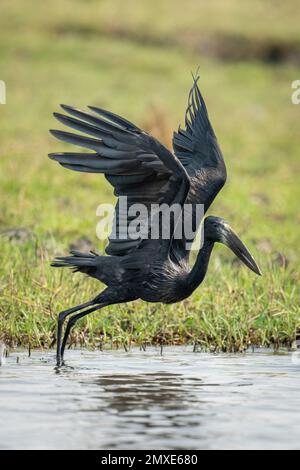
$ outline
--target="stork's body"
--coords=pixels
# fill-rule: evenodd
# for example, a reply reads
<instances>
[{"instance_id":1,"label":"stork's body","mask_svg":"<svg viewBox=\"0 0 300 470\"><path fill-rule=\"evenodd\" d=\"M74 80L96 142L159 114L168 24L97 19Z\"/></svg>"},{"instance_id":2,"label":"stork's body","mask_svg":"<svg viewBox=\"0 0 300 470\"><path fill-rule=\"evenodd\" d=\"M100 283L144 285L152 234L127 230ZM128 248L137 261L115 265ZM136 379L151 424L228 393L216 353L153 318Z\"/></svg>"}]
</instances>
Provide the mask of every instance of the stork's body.
<instances>
[{"instance_id":1,"label":"stork's body","mask_svg":"<svg viewBox=\"0 0 300 470\"><path fill-rule=\"evenodd\" d=\"M119 200L116 207L114 224L120 231L128 233L127 237L111 237L106 250L107 256L99 256L93 253L86 254L73 251L70 256L59 258L52 264L57 267L70 266L104 283L108 287L91 301L65 311L59 315L58 330L57 363L61 363L67 339L71 329L78 319L107 305L140 299L150 302L174 303L189 297L204 279L215 241L225 243L251 269L259 275L259 269L249 252L229 226L223 219L211 216L204 219L203 242L193 268L189 267L189 245L193 240L184 236L179 239L174 237L176 222L171 222L169 238L154 239L145 235L133 239L127 230L131 219L118 210L121 197L126 196L129 208L139 202L149 209L152 204L184 205L189 204L191 208L191 219L195 220L196 204L202 204L205 213L226 181L226 168L217 140L209 120L205 104L195 79L190 92L184 130L179 128L173 139L174 154L155 139L130 122L114 114L99 108L90 107L98 116L63 105L63 109L73 117L55 113L55 117L64 124L92 137L60 131L51 131L58 139L87 148L95 153L56 153L49 156L66 168L81 172L103 173L112 185ZM65 317L74 313L68 323L62 344L62 328Z\"/></svg>"}]
</instances>

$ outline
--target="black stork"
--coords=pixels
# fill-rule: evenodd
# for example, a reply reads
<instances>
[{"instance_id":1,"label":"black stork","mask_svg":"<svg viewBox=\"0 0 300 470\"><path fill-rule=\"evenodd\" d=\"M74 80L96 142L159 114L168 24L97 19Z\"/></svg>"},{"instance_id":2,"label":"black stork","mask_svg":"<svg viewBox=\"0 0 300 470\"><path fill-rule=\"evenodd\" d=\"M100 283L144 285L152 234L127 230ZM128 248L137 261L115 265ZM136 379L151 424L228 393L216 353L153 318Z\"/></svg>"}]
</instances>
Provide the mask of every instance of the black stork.
<instances>
[{"instance_id":1,"label":"black stork","mask_svg":"<svg viewBox=\"0 0 300 470\"><path fill-rule=\"evenodd\" d=\"M173 134L173 153L156 139L126 119L101 108L89 106L92 113L79 110L67 105L60 105L67 114L54 113L55 119L82 134L54 130L50 131L57 139L89 149L84 153L70 152L52 153L48 156L68 169L81 172L102 173L114 188L115 195L119 198L115 209L114 222L123 237L111 237L105 251L108 256L99 256L93 252L87 253L72 251L70 256L56 258L52 265L56 267L71 267L100 281L107 287L90 301L61 312L58 318L57 347L57 365L63 364L64 351L71 329L79 319L106 306L141 299L148 302L175 303L188 297L203 282L215 241L227 245L246 266L260 276L260 269L246 247L224 219L212 216L205 217L203 224L203 239L193 267L189 266L190 249L184 236L180 239L174 237L176 222L172 224L170 235L167 239L146 237L132 238L127 231L129 218L118 210L120 198L126 195L128 211L134 203L143 203L147 208L152 204L189 204L194 215L196 204L202 204L206 212L226 181L226 169L221 150L209 119L206 106L198 85L198 77L193 79L193 84L189 94L184 127ZM67 324L63 339L62 335L64 320L73 313Z\"/></svg>"}]
</instances>

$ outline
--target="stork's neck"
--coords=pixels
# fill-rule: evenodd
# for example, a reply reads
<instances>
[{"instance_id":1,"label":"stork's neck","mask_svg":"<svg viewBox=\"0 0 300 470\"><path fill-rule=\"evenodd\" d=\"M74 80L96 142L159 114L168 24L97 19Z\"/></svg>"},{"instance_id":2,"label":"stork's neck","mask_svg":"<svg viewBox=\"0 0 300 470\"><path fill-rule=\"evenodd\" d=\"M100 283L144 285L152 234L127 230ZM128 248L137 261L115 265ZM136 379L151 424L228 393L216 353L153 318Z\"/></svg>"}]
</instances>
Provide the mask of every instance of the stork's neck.
<instances>
[{"instance_id":1,"label":"stork's neck","mask_svg":"<svg viewBox=\"0 0 300 470\"><path fill-rule=\"evenodd\" d=\"M205 239L202 247L199 251L195 263L188 276L188 282L190 287L194 290L199 286L204 279L206 274L211 253L214 245L214 241Z\"/></svg>"}]
</instances>

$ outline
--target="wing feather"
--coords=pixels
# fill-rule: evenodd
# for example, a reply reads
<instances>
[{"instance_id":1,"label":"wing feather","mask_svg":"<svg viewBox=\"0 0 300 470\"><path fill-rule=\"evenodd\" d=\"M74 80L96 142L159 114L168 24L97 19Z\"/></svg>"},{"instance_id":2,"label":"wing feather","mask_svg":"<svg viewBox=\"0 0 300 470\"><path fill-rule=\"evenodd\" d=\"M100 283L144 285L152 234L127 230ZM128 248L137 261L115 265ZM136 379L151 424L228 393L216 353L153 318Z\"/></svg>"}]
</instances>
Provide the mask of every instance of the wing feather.
<instances>
[{"instance_id":1,"label":"wing feather","mask_svg":"<svg viewBox=\"0 0 300 470\"><path fill-rule=\"evenodd\" d=\"M180 128L173 134L173 146L175 154L185 169L191 180L191 187L186 202L192 205L191 217L193 221L197 221L196 214L196 204L203 204L205 213L226 181L226 169L221 150L220 149L213 129L209 119L207 109L202 95L198 85L199 76L193 78L193 84L188 96L188 102L185 117L185 129ZM185 241L184 237L182 240L175 240L172 246L172 251L177 258L180 253L185 253ZM194 241L189 239L189 243Z\"/></svg>"},{"instance_id":2,"label":"wing feather","mask_svg":"<svg viewBox=\"0 0 300 470\"><path fill-rule=\"evenodd\" d=\"M117 230L117 236L110 236L106 250L107 254L123 256L135 248L140 244L141 239L131 239L128 230L128 226L133 217L128 217L128 210L136 203L142 203L149 207L151 203L159 203L163 197L169 198L173 196L174 190L168 183L173 173L178 178L187 178L185 172L172 154L158 142L129 121L111 112L95 107L89 107L97 116L91 114L66 105L62 105L63 110L69 114L54 113L54 117L61 123L81 134L57 130L49 131L59 140L88 149L88 152L63 152L51 153L49 157L61 164L65 168L80 172L103 173L114 188L115 195L119 198L116 205L113 229ZM127 196L127 211L120 211L120 196ZM143 224L147 220L140 219Z\"/></svg>"}]
</instances>

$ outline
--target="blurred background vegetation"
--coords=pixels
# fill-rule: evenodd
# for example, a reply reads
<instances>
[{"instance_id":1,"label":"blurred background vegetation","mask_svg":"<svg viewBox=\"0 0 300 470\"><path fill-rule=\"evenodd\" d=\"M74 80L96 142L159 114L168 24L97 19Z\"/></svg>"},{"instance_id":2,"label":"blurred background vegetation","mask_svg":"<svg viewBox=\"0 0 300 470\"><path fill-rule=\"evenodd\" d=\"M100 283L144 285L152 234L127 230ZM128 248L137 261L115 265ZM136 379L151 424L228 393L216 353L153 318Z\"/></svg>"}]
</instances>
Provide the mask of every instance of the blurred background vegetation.
<instances>
[{"instance_id":1,"label":"blurred background vegetation","mask_svg":"<svg viewBox=\"0 0 300 470\"><path fill-rule=\"evenodd\" d=\"M71 246L86 251L93 248L103 252L104 246L96 237L96 208L99 203L113 201L112 189L102 176L68 172L47 159L47 153L65 149L49 135L48 130L57 126L51 114L62 102L83 108L89 104L99 105L129 118L170 146L173 131L183 119L191 78L190 72L200 67L200 85L227 164L229 180L209 212L229 220L249 246L261 266L264 276L259 279L239 264L223 246L214 251L207 279L191 298L175 306L148 305L140 302L111 308L83 321L72 335L73 344L96 346L108 343L115 345L191 342L215 350L242 350L250 344L270 345L291 344L300 323L299 302L299 198L299 119L300 107L291 103L291 82L300 78L300 10L298 1L255 0L250 3L236 0L150 0L87 0L53 0L46 2L31 0L0 0L0 77L7 85L7 104L0 106L0 131L1 147L0 170L0 230L1 234L0 335L11 346L47 347L54 343L56 317L59 310L93 297L102 287L80 275L49 269L49 263L54 255L67 252Z\"/></svg>"}]
</instances>

